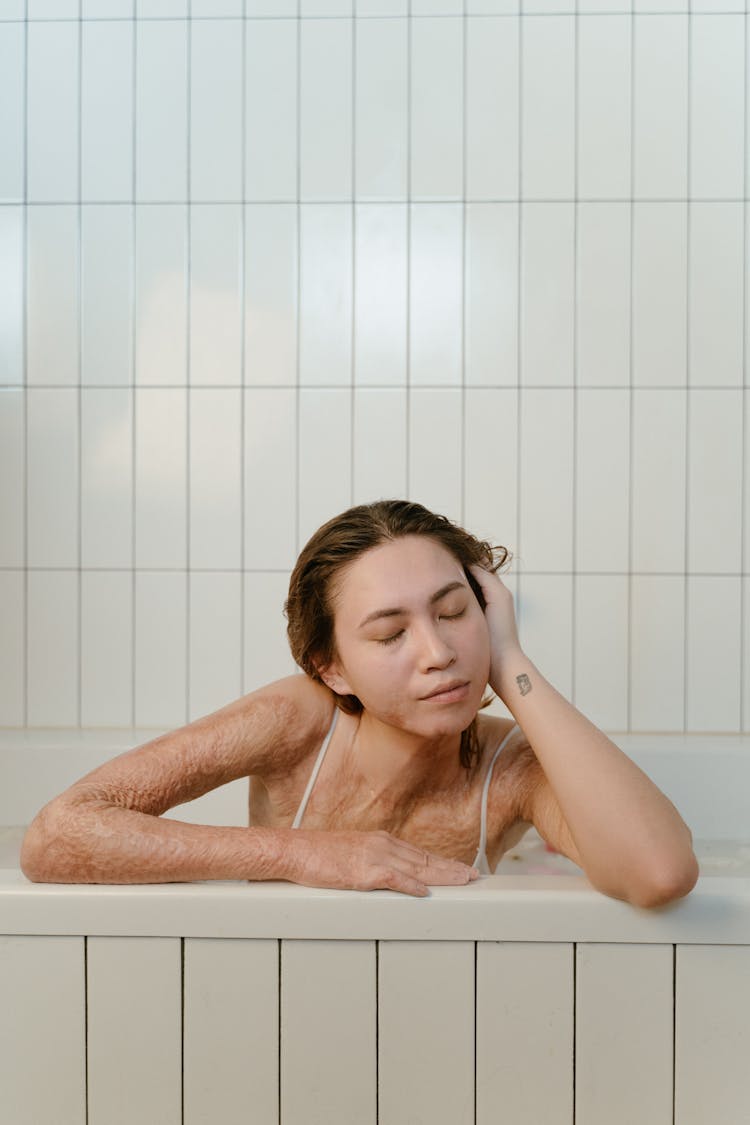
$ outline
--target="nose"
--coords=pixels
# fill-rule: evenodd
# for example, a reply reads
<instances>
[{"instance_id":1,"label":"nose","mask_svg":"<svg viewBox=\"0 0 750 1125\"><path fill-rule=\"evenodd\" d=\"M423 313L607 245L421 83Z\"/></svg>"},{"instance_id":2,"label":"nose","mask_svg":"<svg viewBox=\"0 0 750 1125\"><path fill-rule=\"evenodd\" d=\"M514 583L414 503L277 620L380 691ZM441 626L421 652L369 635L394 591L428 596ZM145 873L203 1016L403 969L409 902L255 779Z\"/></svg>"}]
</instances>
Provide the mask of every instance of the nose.
<instances>
[{"instance_id":1,"label":"nose","mask_svg":"<svg viewBox=\"0 0 750 1125\"><path fill-rule=\"evenodd\" d=\"M442 669L451 665L456 657L454 649L447 643L434 623L428 623L420 630L417 641L420 667L424 672L435 668Z\"/></svg>"}]
</instances>

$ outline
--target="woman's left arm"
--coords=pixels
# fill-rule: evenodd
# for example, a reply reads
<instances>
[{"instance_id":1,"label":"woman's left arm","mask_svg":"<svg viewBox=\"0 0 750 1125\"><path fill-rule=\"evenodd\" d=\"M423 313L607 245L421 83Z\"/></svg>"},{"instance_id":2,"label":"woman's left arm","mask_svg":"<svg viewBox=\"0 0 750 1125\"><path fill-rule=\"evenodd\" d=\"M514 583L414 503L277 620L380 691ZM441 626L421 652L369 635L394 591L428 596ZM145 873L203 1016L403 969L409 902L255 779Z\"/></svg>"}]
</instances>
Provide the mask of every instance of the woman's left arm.
<instances>
[{"instance_id":1,"label":"woman's left arm","mask_svg":"<svg viewBox=\"0 0 750 1125\"><path fill-rule=\"evenodd\" d=\"M548 682L521 649L514 624L512 594L494 574L472 567L485 596L491 648L490 685L518 721L545 774L529 804L543 808L545 823L553 823L557 810L577 848L582 868L594 886L607 895L641 906L657 906L688 894L698 880L699 870L689 829L675 807L640 768Z\"/></svg>"}]
</instances>

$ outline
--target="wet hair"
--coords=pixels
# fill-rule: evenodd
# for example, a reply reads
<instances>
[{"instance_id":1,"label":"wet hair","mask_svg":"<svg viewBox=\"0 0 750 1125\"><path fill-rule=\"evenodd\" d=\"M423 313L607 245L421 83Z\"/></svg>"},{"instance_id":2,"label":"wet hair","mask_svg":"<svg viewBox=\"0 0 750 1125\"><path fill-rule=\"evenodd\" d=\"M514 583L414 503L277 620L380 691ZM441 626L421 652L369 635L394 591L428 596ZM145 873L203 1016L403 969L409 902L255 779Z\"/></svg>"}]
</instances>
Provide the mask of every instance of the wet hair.
<instances>
[{"instance_id":1,"label":"wet hair","mask_svg":"<svg viewBox=\"0 0 750 1125\"><path fill-rule=\"evenodd\" d=\"M433 539L450 552L462 566L468 581L483 610L486 604L480 587L468 568L469 564L478 564L495 573L513 556L505 547L492 547L488 541L479 539L443 515L436 514L416 502L392 499L354 506L324 523L312 536L300 553L291 575L284 613L287 619L287 634L292 656L299 667L315 681L323 683L317 665L325 669L336 657L334 630L335 581L343 569L368 550L404 536L423 535ZM479 750L476 716L461 735L460 762L467 770L478 764ZM356 695L343 695L332 692L336 706L348 714L359 714L364 707ZM490 705L494 697L490 694L481 702L480 709Z\"/></svg>"}]
</instances>

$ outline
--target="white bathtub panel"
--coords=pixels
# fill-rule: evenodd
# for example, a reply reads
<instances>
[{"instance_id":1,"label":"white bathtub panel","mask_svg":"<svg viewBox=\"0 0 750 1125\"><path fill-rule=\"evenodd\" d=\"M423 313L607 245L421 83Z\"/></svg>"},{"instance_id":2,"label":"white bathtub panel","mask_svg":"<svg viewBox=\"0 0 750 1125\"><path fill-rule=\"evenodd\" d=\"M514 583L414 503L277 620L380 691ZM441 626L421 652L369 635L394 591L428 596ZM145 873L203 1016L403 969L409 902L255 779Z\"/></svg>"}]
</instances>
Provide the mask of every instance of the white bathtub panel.
<instances>
[{"instance_id":1,"label":"white bathtub panel","mask_svg":"<svg viewBox=\"0 0 750 1125\"><path fill-rule=\"evenodd\" d=\"M633 54L634 65L633 80L634 113L633 136L634 191L637 198L684 198L687 193L688 92L688 16L686 3L682 13L667 12L668 5L661 0L652 6L658 10L643 16L643 3L635 3Z\"/></svg>"},{"instance_id":2,"label":"white bathtub panel","mask_svg":"<svg viewBox=\"0 0 750 1125\"><path fill-rule=\"evenodd\" d=\"M684 728L685 674L685 578L681 576L633 575L631 583L630 675L631 705L630 721L632 731L676 732Z\"/></svg>"},{"instance_id":3,"label":"white bathtub panel","mask_svg":"<svg viewBox=\"0 0 750 1125\"><path fill-rule=\"evenodd\" d=\"M133 540L132 511L133 493L133 394L129 388L83 388L80 393L81 403L81 562L84 567L130 567L132 562Z\"/></svg>"},{"instance_id":4,"label":"white bathtub panel","mask_svg":"<svg viewBox=\"0 0 750 1125\"><path fill-rule=\"evenodd\" d=\"M187 60L187 44L188 26L186 22L145 20L141 1L136 26L135 192L137 201L186 199L187 189Z\"/></svg>"},{"instance_id":5,"label":"white bathtub panel","mask_svg":"<svg viewBox=\"0 0 750 1125\"><path fill-rule=\"evenodd\" d=\"M409 383L413 386L460 386L463 380L462 353L463 317L462 206L452 203L436 203L410 207L409 322Z\"/></svg>"},{"instance_id":6,"label":"white bathtub panel","mask_svg":"<svg viewBox=\"0 0 750 1125\"><path fill-rule=\"evenodd\" d=\"M352 19L302 20L300 25L299 94L301 109L299 124L299 159L300 199L305 201L349 199L352 193L352 132L353 36Z\"/></svg>"},{"instance_id":7,"label":"white bathtub panel","mask_svg":"<svg viewBox=\"0 0 750 1125\"><path fill-rule=\"evenodd\" d=\"M135 395L135 554L135 564L137 568L156 567L185 568L187 558L187 392L182 389L146 389L138 389Z\"/></svg>"},{"instance_id":8,"label":"white bathtub panel","mask_svg":"<svg viewBox=\"0 0 750 1125\"><path fill-rule=\"evenodd\" d=\"M259 1125L278 1120L278 1069L279 1047L278 1004L279 941L274 940L236 941L217 939L186 939L184 949L184 1125Z\"/></svg>"},{"instance_id":9,"label":"white bathtub panel","mask_svg":"<svg viewBox=\"0 0 750 1125\"><path fill-rule=\"evenodd\" d=\"M298 91L297 24L295 20L272 19L268 20L248 20L245 24L245 170L245 200L295 200L297 185L297 99Z\"/></svg>"},{"instance_id":10,"label":"white bathtub panel","mask_svg":"<svg viewBox=\"0 0 750 1125\"><path fill-rule=\"evenodd\" d=\"M29 202L75 200L78 194L79 161L79 22L75 19L68 22L30 23L28 27L27 177Z\"/></svg>"},{"instance_id":11,"label":"white bathtub panel","mask_svg":"<svg viewBox=\"0 0 750 1125\"><path fill-rule=\"evenodd\" d=\"M575 209L571 202L551 202L547 203L523 203L521 211L521 353L520 380L525 386L566 387L572 385L574 378L573 354L575 313L575 250L574 239ZM533 24L547 21L528 21Z\"/></svg>"},{"instance_id":12,"label":"white bathtub panel","mask_svg":"<svg viewBox=\"0 0 750 1125\"><path fill-rule=\"evenodd\" d=\"M411 23L411 55L410 76L411 98L410 165L410 196L416 200L456 199L462 196L463 181L464 60L465 56L464 29L460 18L429 18L437 15L434 3L429 8L430 16Z\"/></svg>"},{"instance_id":13,"label":"white bathtub panel","mask_svg":"<svg viewBox=\"0 0 750 1125\"><path fill-rule=\"evenodd\" d=\"M19 206L5 205L0 210L0 258L3 262L3 268L0 274L0 338L4 342L0 354L0 388L8 384L20 385L25 381L24 374L23 309L25 298L24 286L25 228L25 211Z\"/></svg>"},{"instance_id":14,"label":"white bathtub panel","mask_svg":"<svg viewBox=\"0 0 750 1125\"><path fill-rule=\"evenodd\" d=\"M88 937L87 946L88 1124L96 1125L181 1125L182 1080L181 941L175 938Z\"/></svg>"},{"instance_id":15,"label":"white bathtub panel","mask_svg":"<svg viewBox=\"0 0 750 1125\"><path fill-rule=\"evenodd\" d=\"M25 645L24 635L26 611L23 571L2 568L0 572L0 726L21 727L24 723L24 688L26 672ZM6 776L4 784L7 793L8 781Z\"/></svg>"},{"instance_id":16,"label":"white bathtub panel","mask_svg":"<svg viewBox=\"0 0 750 1125\"><path fill-rule=\"evenodd\" d=\"M745 43L744 15L723 14L696 15L691 22L690 71L690 188L692 196L715 198L742 197L744 188Z\"/></svg>"},{"instance_id":17,"label":"white bathtub panel","mask_svg":"<svg viewBox=\"0 0 750 1125\"><path fill-rule=\"evenodd\" d=\"M378 1122L382 1125L469 1125L474 1123L474 1002L475 942L435 941L380 941L378 980L379 1093Z\"/></svg>"},{"instance_id":18,"label":"white bathtub panel","mask_svg":"<svg viewBox=\"0 0 750 1125\"><path fill-rule=\"evenodd\" d=\"M0 567L24 566L25 442L25 391L20 388L0 388L0 526L2 530L0 537Z\"/></svg>"},{"instance_id":19,"label":"white bathtub panel","mask_svg":"<svg viewBox=\"0 0 750 1125\"><path fill-rule=\"evenodd\" d=\"M377 1074L376 1047L377 1010L376 983L376 943L372 941L304 941L286 940L281 943L281 1028L280 1032L281 1104L280 1122L289 1125L375 1125Z\"/></svg>"},{"instance_id":20,"label":"white bathtub panel","mask_svg":"<svg viewBox=\"0 0 750 1125\"><path fill-rule=\"evenodd\" d=\"M518 583L520 594L516 598L516 615L521 645L547 679L569 700L572 694L572 644L573 630L572 601L573 583L572 576L566 574L554 575L521 574Z\"/></svg>"},{"instance_id":21,"label":"white bathtub panel","mask_svg":"<svg viewBox=\"0 0 750 1125\"><path fill-rule=\"evenodd\" d=\"M134 34L132 20L113 21L84 19L82 25L81 122L81 193L83 199L100 201L132 199L133 185L134 72L133 68Z\"/></svg>"},{"instance_id":22,"label":"white bathtub panel","mask_svg":"<svg viewBox=\"0 0 750 1125\"><path fill-rule=\"evenodd\" d=\"M579 386L626 388L630 381L630 263L631 237L630 203L621 201L579 203L577 215L577 301L576 381Z\"/></svg>"},{"instance_id":23,"label":"white bathtub panel","mask_svg":"<svg viewBox=\"0 0 750 1125\"><path fill-rule=\"evenodd\" d=\"M688 469L688 531L687 560L689 573L712 573L739 574L742 569L742 471L743 447L743 391L730 389L713 391L697 389L690 391L688 429L689 454Z\"/></svg>"},{"instance_id":24,"label":"white bathtub panel","mask_svg":"<svg viewBox=\"0 0 750 1125\"><path fill-rule=\"evenodd\" d=\"M241 562L242 513L241 498L242 466L242 403L240 390L228 388L208 390L193 388L189 393L189 556L191 568L239 569Z\"/></svg>"},{"instance_id":25,"label":"white bathtub panel","mask_svg":"<svg viewBox=\"0 0 750 1125\"><path fill-rule=\"evenodd\" d=\"M633 206L632 325L632 381L634 386L679 387L686 383L687 347L687 237L687 202L679 199L667 202L634 201Z\"/></svg>"},{"instance_id":26,"label":"white bathtub panel","mask_svg":"<svg viewBox=\"0 0 750 1125\"><path fill-rule=\"evenodd\" d=\"M0 152L4 153L0 167L0 199L3 203L21 201L24 194L24 144L25 60L25 29L23 23L0 25L0 108Z\"/></svg>"},{"instance_id":27,"label":"white bathtub panel","mask_svg":"<svg viewBox=\"0 0 750 1125\"><path fill-rule=\"evenodd\" d=\"M575 125L575 19L572 13L544 19L530 19L523 22L521 67L522 147L522 192L525 199L572 198L574 189ZM534 208L525 207L525 214Z\"/></svg>"},{"instance_id":28,"label":"white bathtub panel","mask_svg":"<svg viewBox=\"0 0 750 1125\"><path fill-rule=\"evenodd\" d=\"M291 656L286 635L286 620L283 614L283 604L288 593L289 571L277 573L248 573L244 575L245 611L243 632L244 654L244 682L241 691L248 692L275 680L292 674L298 670Z\"/></svg>"},{"instance_id":29,"label":"white bathtub panel","mask_svg":"<svg viewBox=\"0 0 750 1125\"><path fill-rule=\"evenodd\" d=\"M207 714L239 697L242 691L241 672L242 623L241 618L241 573L192 571L189 579L188 688L189 712L188 721Z\"/></svg>"},{"instance_id":30,"label":"white bathtub panel","mask_svg":"<svg viewBox=\"0 0 750 1125\"><path fill-rule=\"evenodd\" d=\"M356 86L354 111L356 196L357 200L390 199L404 200L407 196L408 152L408 27L406 19L357 19L354 69ZM360 2L357 6L357 15L385 16L398 13L387 11L382 2L368 13ZM383 210L403 212L403 204Z\"/></svg>"},{"instance_id":31,"label":"white bathtub panel","mask_svg":"<svg viewBox=\"0 0 750 1125\"><path fill-rule=\"evenodd\" d=\"M132 382L133 342L133 210L128 206L101 205L92 204L83 208L81 214L81 380L82 384L127 385Z\"/></svg>"},{"instance_id":32,"label":"white bathtub panel","mask_svg":"<svg viewBox=\"0 0 750 1125\"><path fill-rule=\"evenodd\" d=\"M71 936L0 936L0 1088L2 1092L1 1119L11 1125L39 1125L43 1122L53 1122L57 1125L79 1125L86 1120L86 1048L84 970L84 938Z\"/></svg>"},{"instance_id":33,"label":"white bathtub panel","mask_svg":"<svg viewBox=\"0 0 750 1125\"><path fill-rule=\"evenodd\" d=\"M515 387L518 379L519 341L518 309L519 305L519 206L514 203L466 204L464 331L465 383L469 386L485 385Z\"/></svg>"},{"instance_id":34,"label":"white bathtub panel","mask_svg":"<svg viewBox=\"0 0 750 1125\"><path fill-rule=\"evenodd\" d=\"M78 298L79 274L79 237L78 208L71 206L36 206L27 208L26 325L26 383L48 385L75 384L79 381Z\"/></svg>"},{"instance_id":35,"label":"white bathtub panel","mask_svg":"<svg viewBox=\"0 0 750 1125\"><path fill-rule=\"evenodd\" d=\"M689 373L689 383L694 386L743 386L743 327L744 265L743 244L744 204L739 200L735 202L691 202L690 214Z\"/></svg>"},{"instance_id":36,"label":"white bathtub panel","mask_svg":"<svg viewBox=\"0 0 750 1125\"><path fill-rule=\"evenodd\" d=\"M132 675L133 617L132 570L121 571L87 570L81 573L81 723L87 726L129 725L132 720L133 679Z\"/></svg>"},{"instance_id":37,"label":"white bathtub panel","mask_svg":"<svg viewBox=\"0 0 750 1125\"><path fill-rule=\"evenodd\" d=\"M27 390L27 524L28 566L76 566L78 562L79 486L78 456L79 434L79 393L71 387Z\"/></svg>"},{"instance_id":38,"label":"white bathtub panel","mask_svg":"<svg viewBox=\"0 0 750 1125\"><path fill-rule=\"evenodd\" d=\"M239 385L241 381L242 304L241 285L242 251L241 208L238 204L194 205L190 210L190 383L194 385Z\"/></svg>"},{"instance_id":39,"label":"white bathtub panel","mask_svg":"<svg viewBox=\"0 0 750 1125\"><path fill-rule=\"evenodd\" d=\"M612 575L577 575L575 587L575 706L602 730L624 731L628 729L628 580L626 574Z\"/></svg>"},{"instance_id":40,"label":"white bathtub panel","mask_svg":"<svg viewBox=\"0 0 750 1125\"><path fill-rule=\"evenodd\" d=\"M26 721L31 726L74 726L78 724L79 618L78 575L76 571L32 570L28 572L27 668L28 672L27 690L28 710Z\"/></svg>"},{"instance_id":41,"label":"white bathtub panel","mask_svg":"<svg viewBox=\"0 0 750 1125\"><path fill-rule=\"evenodd\" d=\"M632 398L632 491L631 495L632 567L634 572L670 572L680 574L685 572L686 467L686 394L680 389L647 390L634 390Z\"/></svg>"},{"instance_id":42,"label":"white bathtub panel","mask_svg":"<svg viewBox=\"0 0 750 1125\"><path fill-rule=\"evenodd\" d=\"M588 943L576 946L575 1125L634 1125L672 1125L672 1075L673 949L671 945L604 944Z\"/></svg>"},{"instance_id":43,"label":"white bathtub panel","mask_svg":"<svg viewBox=\"0 0 750 1125\"><path fill-rule=\"evenodd\" d=\"M244 532L245 540L244 567L251 569L292 568L296 557L295 547L297 486L297 416L296 393L293 388L248 388L245 392L244 479Z\"/></svg>"},{"instance_id":44,"label":"white bathtub panel","mask_svg":"<svg viewBox=\"0 0 750 1125\"><path fill-rule=\"evenodd\" d=\"M495 1125L506 1120L516 1125L567 1125L573 1120L574 946L568 943L478 942L477 946L476 1031L476 1125Z\"/></svg>"},{"instance_id":45,"label":"white bathtub panel","mask_svg":"<svg viewBox=\"0 0 750 1125\"><path fill-rule=\"evenodd\" d=\"M373 389L355 391L354 395L353 486L353 503L365 503L380 498L403 497L407 491L406 437L407 393L405 389Z\"/></svg>"},{"instance_id":46,"label":"white bathtub panel","mask_svg":"<svg viewBox=\"0 0 750 1125\"><path fill-rule=\"evenodd\" d=\"M350 204L304 204L299 208L300 236L299 385L346 385L351 382L352 292L352 215Z\"/></svg>"},{"instance_id":47,"label":"white bathtub panel","mask_svg":"<svg viewBox=\"0 0 750 1125\"><path fill-rule=\"evenodd\" d=\"M630 192L631 151L632 19L629 14L611 14L605 20L598 14L579 17L577 31L577 95L578 117L577 130L578 164L577 195L584 198L617 199L627 198Z\"/></svg>"},{"instance_id":48,"label":"white bathtub panel","mask_svg":"<svg viewBox=\"0 0 750 1125\"><path fill-rule=\"evenodd\" d=\"M188 287L187 272L188 241L187 230L187 207L180 205L159 206L139 205L136 209L135 332L135 382L141 385L185 385L187 378Z\"/></svg>"},{"instance_id":49,"label":"white bathtub panel","mask_svg":"<svg viewBox=\"0 0 750 1125\"><path fill-rule=\"evenodd\" d=\"M407 296L407 208L402 202L384 205L360 205L355 208L354 342L354 380L357 385L378 386L403 386L406 382L408 301Z\"/></svg>"},{"instance_id":50,"label":"white bathtub panel","mask_svg":"<svg viewBox=\"0 0 750 1125\"><path fill-rule=\"evenodd\" d=\"M740 730L741 672L741 655L742 628L741 621L741 578L715 575L691 575L687 580L687 673L686 686L687 708L687 729L693 731L735 732Z\"/></svg>"},{"instance_id":51,"label":"white bathtub panel","mask_svg":"<svg viewBox=\"0 0 750 1125\"><path fill-rule=\"evenodd\" d=\"M135 662L134 676L135 706L134 719L138 726L173 728L185 724L187 714L186 683L187 574L183 571L151 572L140 569L135 574L135 613L134 636Z\"/></svg>"},{"instance_id":52,"label":"white bathtub panel","mask_svg":"<svg viewBox=\"0 0 750 1125\"><path fill-rule=\"evenodd\" d=\"M743 945L678 945L676 951L675 1068L675 1121L682 1125L735 1125L750 1118L750 1072L747 1065L750 1028L750 948Z\"/></svg>"},{"instance_id":53,"label":"white bathtub panel","mask_svg":"<svg viewBox=\"0 0 750 1125\"><path fill-rule=\"evenodd\" d=\"M440 389L436 390L413 390L409 398L408 447L409 497L452 520L462 522L462 475L461 452L462 428L462 399L460 389Z\"/></svg>"},{"instance_id":54,"label":"white bathtub panel","mask_svg":"<svg viewBox=\"0 0 750 1125\"><path fill-rule=\"evenodd\" d=\"M191 198L196 201L238 201L241 197L242 165L242 70L243 24L237 20L191 20L189 26L189 86L190 92L189 187Z\"/></svg>"},{"instance_id":55,"label":"white bathtub panel","mask_svg":"<svg viewBox=\"0 0 750 1125\"><path fill-rule=\"evenodd\" d=\"M464 443L464 482L463 511L466 526L478 537L508 548L515 556L517 548L517 418L518 392L512 388L470 388L465 393Z\"/></svg>"},{"instance_id":56,"label":"white bathtub panel","mask_svg":"<svg viewBox=\"0 0 750 1125\"><path fill-rule=\"evenodd\" d=\"M629 542L630 404L627 389L580 389L577 394L575 525L576 570L607 572L622 574L628 571Z\"/></svg>"},{"instance_id":57,"label":"white bathtub panel","mask_svg":"<svg viewBox=\"0 0 750 1125\"><path fill-rule=\"evenodd\" d=\"M298 222L296 205L279 204L252 204L244 208L245 237L244 284L245 303L244 312L244 376L246 384L295 386L297 379L298 295Z\"/></svg>"},{"instance_id":58,"label":"white bathtub panel","mask_svg":"<svg viewBox=\"0 0 750 1125\"><path fill-rule=\"evenodd\" d=\"M299 508L298 549L302 548L312 534L322 523L351 505L351 393L347 390L301 390L299 396L299 429L298 482Z\"/></svg>"},{"instance_id":59,"label":"white bathtub panel","mask_svg":"<svg viewBox=\"0 0 750 1125\"><path fill-rule=\"evenodd\" d=\"M466 26L466 83L465 144L466 160L465 179L467 196L474 200L517 197L519 181L519 19L512 14L502 19L493 18L468 20Z\"/></svg>"},{"instance_id":60,"label":"white bathtub panel","mask_svg":"<svg viewBox=\"0 0 750 1125\"><path fill-rule=\"evenodd\" d=\"M524 391L521 397L520 452L520 498L519 563L523 570L571 572L572 568L573 540L574 398L572 390L544 390L533 389Z\"/></svg>"}]
</instances>

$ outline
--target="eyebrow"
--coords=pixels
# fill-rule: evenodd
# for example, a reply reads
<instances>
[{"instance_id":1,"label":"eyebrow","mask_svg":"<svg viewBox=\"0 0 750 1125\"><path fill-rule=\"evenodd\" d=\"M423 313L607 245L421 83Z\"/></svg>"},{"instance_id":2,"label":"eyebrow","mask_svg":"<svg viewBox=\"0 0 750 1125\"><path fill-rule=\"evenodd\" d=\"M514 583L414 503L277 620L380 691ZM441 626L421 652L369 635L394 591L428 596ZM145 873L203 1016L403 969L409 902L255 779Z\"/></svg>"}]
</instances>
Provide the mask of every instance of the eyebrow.
<instances>
[{"instance_id":1,"label":"eyebrow","mask_svg":"<svg viewBox=\"0 0 750 1125\"><path fill-rule=\"evenodd\" d=\"M359 630L369 623L377 619L407 614L409 611L401 607L395 607L376 611L370 614L358 626ZM467 589L466 583L458 581L453 581L442 587L430 597L430 604L433 604L450 592L456 589Z\"/></svg>"}]
</instances>

